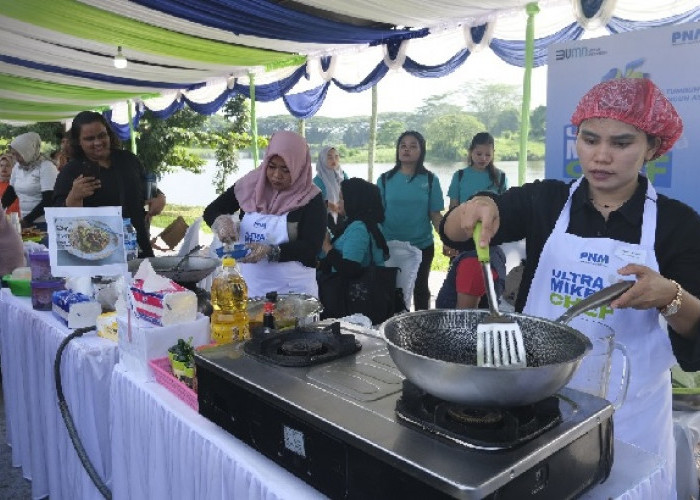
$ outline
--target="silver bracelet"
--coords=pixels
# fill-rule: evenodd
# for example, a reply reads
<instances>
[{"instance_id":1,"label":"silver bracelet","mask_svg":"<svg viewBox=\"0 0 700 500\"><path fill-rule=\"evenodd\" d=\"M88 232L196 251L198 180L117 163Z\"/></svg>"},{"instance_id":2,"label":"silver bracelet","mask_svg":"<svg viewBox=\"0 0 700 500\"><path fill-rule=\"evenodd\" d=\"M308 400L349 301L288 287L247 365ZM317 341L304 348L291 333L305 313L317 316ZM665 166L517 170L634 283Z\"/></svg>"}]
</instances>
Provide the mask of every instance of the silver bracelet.
<instances>
[{"instance_id":1,"label":"silver bracelet","mask_svg":"<svg viewBox=\"0 0 700 500\"><path fill-rule=\"evenodd\" d=\"M278 262L280 257L281 250L279 245L271 245L270 250L268 254L268 261L271 262Z\"/></svg>"}]
</instances>

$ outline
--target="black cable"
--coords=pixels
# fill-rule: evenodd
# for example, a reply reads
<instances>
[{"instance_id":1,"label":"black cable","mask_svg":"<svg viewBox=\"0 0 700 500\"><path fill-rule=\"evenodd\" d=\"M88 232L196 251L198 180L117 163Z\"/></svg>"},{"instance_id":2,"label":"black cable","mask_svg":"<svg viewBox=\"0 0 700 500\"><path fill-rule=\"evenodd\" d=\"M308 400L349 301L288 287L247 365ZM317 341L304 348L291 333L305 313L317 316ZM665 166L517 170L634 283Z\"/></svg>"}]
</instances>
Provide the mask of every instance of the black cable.
<instances>
[{"instance_id":1,"label":"black cable","mask_svg":"<svg viewBox=\"0 0 700 500\"><path fill-rule=\"evenodd\" d=\"M111 500L112 496L111 491L97 473L92 463L87 455L86 451L79 437L73 420L63 394L60 371L62 353L69 342L73 339L81 336L85 333L95 329L94 325L93 327L80 328L75 330L63 340L59 346L54 363L54 375L59 408L70 438L78 456L84 468L99 491L105 499Z\"/></svg>"}]
</instances>

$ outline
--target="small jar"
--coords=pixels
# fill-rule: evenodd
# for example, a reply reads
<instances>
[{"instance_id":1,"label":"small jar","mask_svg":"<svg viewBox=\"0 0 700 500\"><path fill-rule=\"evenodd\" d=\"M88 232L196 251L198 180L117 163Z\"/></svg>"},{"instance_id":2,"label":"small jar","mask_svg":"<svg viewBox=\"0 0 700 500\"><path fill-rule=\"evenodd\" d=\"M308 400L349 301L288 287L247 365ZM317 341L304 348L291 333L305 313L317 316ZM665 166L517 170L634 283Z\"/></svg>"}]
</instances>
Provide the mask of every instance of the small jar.
<instances>
[{"instance_id":1,"label":"small jar","mask_svg":"<svg viewBox=\"0 0 700 500\"><path fill-rule=\"evenodd\" d=\"M31 271L31 279L37 281L48 281L53 280L48 252L34 252L28 254L29 260L29 264Z\"/></svg>"},{"instance_id":2,"label":"small jar","mask_svg":"<svg viewBox=\"0 0 700 500\"><path fill-rule=\"evenodd\" d=\"M52 300L53 292L65 289L64 288L64 280L60 279L56 280L42 281L31 280L31 289L32 305L35 310L46 311L50 311L52 308Z\"/></svg>"}]
</instances>

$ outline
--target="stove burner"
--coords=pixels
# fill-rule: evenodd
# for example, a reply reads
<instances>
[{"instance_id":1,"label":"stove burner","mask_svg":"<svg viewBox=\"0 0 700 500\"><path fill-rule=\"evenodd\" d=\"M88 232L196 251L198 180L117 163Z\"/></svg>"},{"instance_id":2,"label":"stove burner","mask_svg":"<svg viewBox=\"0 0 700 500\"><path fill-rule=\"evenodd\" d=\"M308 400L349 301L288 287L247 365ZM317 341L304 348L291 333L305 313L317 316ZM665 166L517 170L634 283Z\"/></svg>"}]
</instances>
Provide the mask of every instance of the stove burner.
<instances>
[{"instance_id":1,"label":"stove burner","mask_svg":"<svg viewBox=\"0 0 700 500\"><path fill-rule=\"evenodd\" d=\"M279 350L281 354L289 356L310 356L324 353L324 346L321 341L313 339L298 339L285 342L280 345Z\"/></svg>"},{"instance_id":2,"label":"stove burner","mask_svg":"<svg viewBox=\"0 0 700 500\"><path fill-rule=\"evenodd\" d=\"M252 339L246 342L243 347L246 353L263 361L282 366L294 366L298 367L315 365L357 352L361 347L360 342L356 340L354 334L341 334L340 324L336 322L324 328L301 327L266 335L262 334L254 335Z\"/></svg>"},{"instance_id":3,"label":"stove burner","mask_svg":"<svg viewBox=\"0 0 700 500\"><path fill-rule=\"evenodd\" d=\"M439 399L425 392L407 380L404 380L402 397L396 402L396 412L399 422L466 447L491 451L503 450L517 447L537 437L558 424L562 421L558 398L554 396L531 405L508 408L479 408L456 404Z\"/></svg>"},{"instance_id":4,"label":"stove burner","mask_svg":"<svg viewBox=\"0 0 700 500\"><path fill-rule=\"evenodd\" d=\"M486 409L462 407L451 407L446 410L446 416L458 423L469 425L488 425L498 423L504 418L502 411L494 409Z\"/></svg>"}]
</instances>

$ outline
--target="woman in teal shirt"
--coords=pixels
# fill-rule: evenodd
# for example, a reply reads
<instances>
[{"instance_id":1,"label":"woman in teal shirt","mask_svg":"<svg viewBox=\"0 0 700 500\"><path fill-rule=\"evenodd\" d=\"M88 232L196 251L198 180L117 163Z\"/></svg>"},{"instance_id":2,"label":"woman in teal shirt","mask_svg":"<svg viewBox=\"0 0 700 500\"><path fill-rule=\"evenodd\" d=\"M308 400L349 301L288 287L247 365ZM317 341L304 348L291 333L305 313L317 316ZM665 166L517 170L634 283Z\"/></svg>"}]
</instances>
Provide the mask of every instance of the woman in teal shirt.
<instances>
[{"instance_id":1,"label":"woman in teal shirt","mask_svg":"<svg viewBox=\"0 0 700 500\"><path fill-rule=\"evenodd\" d=\"M494 138L488 132L479 132L473 138L468 149L468 166L454 173L448 191L448 196L450 200L450 209L467 200L479 191L489 191L500 194L508 189L507 177L503 171L495 167L493 162L494 152Z\"/></svg>"},{"instance_id":2,"label":"woman in teal shirt","mask_svg":"<svg viewBox=\"0 0 700 500\"><path fill-rule=\"evenodd\" d=\"M382 227L387 240L397 240L407 242L421 250L422 257L415 283L413 297L415 311L429 309L430 301L430 290L428 284L429 273L434 254L434 248L432 227L438 228L442 217L441 212L444 208L443 194L437 177L426 169L424 165L426 150L425 140L421 134L415 131L406 131L398 138L396 150L396 164L390 171L381 175L378 182L385 210L386 219Z\"/></svg>"},{"instance_id":3,"label":"woman in teal shirt","mask_svg":"<svg viewBox=\"0 0 700 500\"><path fill-rule=\"evenodd\" d=\"M384 211L378 188L365 180L358 178L352 178L341 182L341 193L339 201L339 211L346 216L344 223L338 229L332 241L328 232L322 248L326 255L321 261L321 270L325 272L339 272L349 278L354 278L360 275L363 269L371 265L383 266L389 255L387 243L379 225L384 219Z\"/></svg>"}]
</instances>

